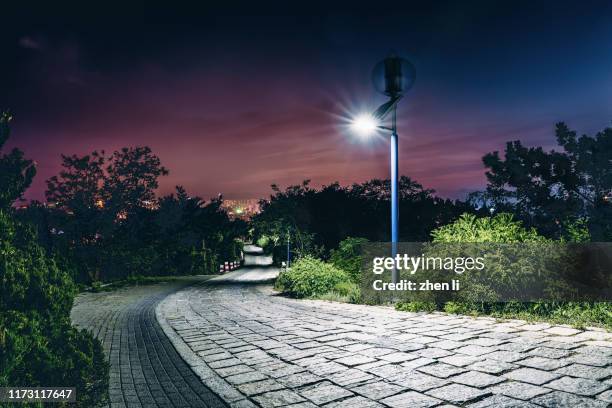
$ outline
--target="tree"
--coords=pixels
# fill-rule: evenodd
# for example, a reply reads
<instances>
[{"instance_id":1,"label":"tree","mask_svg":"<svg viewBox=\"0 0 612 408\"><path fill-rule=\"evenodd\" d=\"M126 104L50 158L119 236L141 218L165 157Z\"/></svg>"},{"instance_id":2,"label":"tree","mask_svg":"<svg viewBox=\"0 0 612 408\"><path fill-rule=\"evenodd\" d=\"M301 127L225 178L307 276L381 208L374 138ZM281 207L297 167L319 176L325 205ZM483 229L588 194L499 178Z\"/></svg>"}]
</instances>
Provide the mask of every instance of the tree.
<instances>
[{"instance_id":1,"label":"tree","mask_svg":"<svg viewBox=\"0 0 612 408\"><path fill-rule=\"evenodd\" d=\"M607 128L592 137L585 135L579 137L563 123L557 123L556 128L556 139L562 151L551 150L547 152L541 147L527 148L519 141L507 142L504 158L496 151L483 156L483 162L487 170L488 185L485 193L478 196L484 205L496 211L510 211L514 213L529 226L534 226L546 235L556 237L562 233L564 222L572 222L579 218L586 218L593 240L612 240L612 206L609 198L612 191L612 128Z\"/></svg>"},{"instance_id":2,"label":"tree","mask_svg":"<svg viewBox=\"0 0 612 408\"><path fill-rule=\"evenodd\" d=\"M36 169L33 161L25 159L22 151L14 147L10 153L6 154L0 155L0 207L5 209L11 206L14 202L22 197L22 195L30 185L36 173ZM0 153L10 135L10 129L9 124L13 117L7 111L0 113Z\"/></svg>"},{"instance_id":3,"label":"tree","mask_svg":"<svg viewBox=\"0 0 612 408\"><path fill-rule=\"evenodd\" d=\"M388 241L390 233L390 181L374 179L361 184L342 186L336 182L318 189L311 188L307 179L300 185L290 186L283 191L273 184L273 194L270 199L261 201L261 213L253 218L253 222L256 238L265 237L262 241L268 243L269 247L274 249L277 260L284 259L284 246L289 235L292 247L296 255L310 254L327 256L330 250L337 248L340 242L347 237L359 237L374 241ZM469 209L464 203L445 200L434 196L434 191L426 189L406 176L402 176L399 183L401 239L405 241L428 241L430 231L438 226L447 223Z\"/></svg>"},{"instance_id":4,"label":"tree","mask_svg":"<svg viewBox=\"0 0 612 408\"><path fill-rule=\"evenodd\" d=\"M106 402L108 382L108 367L100 342L89 333L71 326L70 315L76 288L68 273L37 244L37 238L32 226L15 220L10 205L21 196L34 177L35 170L32 162L23 158L23 154L15 148L10 155L0 157L0 199L2 203L0 207L0 386L4 387L19 384L31 386L61 387L69 384L77 387L77 407L94 407ZM7 141L9 116L3 113L0 119L0 146Z\"/></svg>"},{"instance_id":5,"label":"tree","mask_svg":"<svg viewBox=\"0 0 612 408\"><path fill-rule=\"evenodd\" d=\"M122 254L141 255L140 259L133 258L130 264L136 269L143 268L132 263L151 262L143 252L146 248L140 245L146 236L120 234L132 228L146 218L154 199L159 177L168 174L167 169L162 166L159 158L153 154L150 148L145 146L121 149L108 156L102 151L96 151L82 157L75 155L68 156L62 155L62 170L58 176L51 177L47 182L46 196L49 203L54 203L57 209L53 214L54 230L63 232L57 237L63 253L68 253L74 258L74 263L81 271L78 280L87 281L100 279L107 259L103 254L115 253L120 249ZM115 235L127 238L120 242ZM120 273L129 273L129 269ZM149 235L155 233L149 230ZM113 271L112 276L118 275Z\"/></svg>"}]
</instances>

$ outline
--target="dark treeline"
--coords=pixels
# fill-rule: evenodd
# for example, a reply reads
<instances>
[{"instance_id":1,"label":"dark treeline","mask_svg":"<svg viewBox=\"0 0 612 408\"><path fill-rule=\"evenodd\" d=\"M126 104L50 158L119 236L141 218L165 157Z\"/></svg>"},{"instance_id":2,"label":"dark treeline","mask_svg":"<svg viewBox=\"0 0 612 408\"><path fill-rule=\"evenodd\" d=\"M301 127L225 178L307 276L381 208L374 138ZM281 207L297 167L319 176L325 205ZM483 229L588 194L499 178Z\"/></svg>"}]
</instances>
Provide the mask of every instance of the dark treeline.
<instances>
[{"instance_id":1,"label":"dark treeline","mask_svg":"<svg viewBox=\"0 0 612 408\"><path fill-rule=\"evenodd\" d=\"M273 185L274 194L270 199L261 201L261 213L252 219L255 236L259 238L260 243L269 249L276 248L274 251L280 260L284 255L283 247L287 240L287 233L297 255L310 254L325 257L330 249L337 248L340 241L348 237L361 237L373 241L387 241L390 234L390 181L374 179L364 183L345 187L335 183L317 189L309 187L309 181L305 181L300 185L291 186L283 191ZM462 213L470 210L466 203L439 198L433 195L434 191L425 189L407 177L401 176L399 185L400 205L401 241L424 241L429 239L430 231L455 219Z\"/></svg>"},{"instance_id":2,"label":"dark treeline","mask_svg":"<svg viewBox=\"0 0 612 408\"><path fill-rule=\"evenodd\" d=\"M17 213L21 219L37 226L39 241L49 254L59 259L79 283L114 280L138 276L201 274L217 273L220 262L238 259L240 251L238 237L246 233L246 224L241 221L231 221L222 206L221 197L205 203L200 197L190 197L182 187L176 187L176 193L157 198L154 191L158 186L158 178L168 173L148 147L123 148L108 156L102 151L83 156L63 156L62 171L47 181L47 204L33 203Z\"/></svg>"},{"instance_id":3,"label":"dark treeline","mask_svg":"<svg viewBox=\"0 0 612 408\"><path fill-rule=\"evenodd\" d=\"M408 177L400 177L400 241L430 241L432 230L455 220L463 213L487 216L504 212L512 214L528 228L533 227L546 238L575 240L581 234L580 240L612 241L612 129L608 128L592 137L586 135L579 137L564 124L559 122L556 127L556 136L560 149L547 152L541 147L527 148L518 141L508 142L503 157L497 151L483 156L488 184L486 190L471 193L465 201L437 198L432 190L425 189ZM388 241L390 234L390 180L372 180L367 182L346 187L334 183L318 189L311 188L308 181L281 190L273 184L273 193L269 200L261 200L262 212L253 219L253 233L259 243L275 254L277 260L285 259L287 238L291 240L295 256L310 254L325 258L347 237L357 237L375 241Z\"/></svg>"}]
</instances>

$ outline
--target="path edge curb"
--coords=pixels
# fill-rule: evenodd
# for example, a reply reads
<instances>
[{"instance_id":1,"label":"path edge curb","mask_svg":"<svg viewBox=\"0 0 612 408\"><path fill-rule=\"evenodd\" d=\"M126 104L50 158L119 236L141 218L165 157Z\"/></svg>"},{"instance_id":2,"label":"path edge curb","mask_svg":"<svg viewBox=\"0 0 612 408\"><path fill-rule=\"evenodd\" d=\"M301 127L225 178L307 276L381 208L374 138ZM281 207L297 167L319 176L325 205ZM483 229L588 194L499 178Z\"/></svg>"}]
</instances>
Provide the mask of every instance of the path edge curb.
<instances>
[{"instance_id":1,"label":"path edge curb","mask_svg":"<svg viewBox=\"0 0 612 408\"><path fill-rule=\"evenodd\" d=\"M256 406L234 387L217 374L195 353L191 349L180 336L174 330L167 321L162 309L170 297L187 288L183 288L167 297L158 303L155 308L155 315L157 320L163 331L172 344L179 355L198 377L204 385L226 402L229 406L239 408L254 407Z\"/></svg>"}]
</instances>

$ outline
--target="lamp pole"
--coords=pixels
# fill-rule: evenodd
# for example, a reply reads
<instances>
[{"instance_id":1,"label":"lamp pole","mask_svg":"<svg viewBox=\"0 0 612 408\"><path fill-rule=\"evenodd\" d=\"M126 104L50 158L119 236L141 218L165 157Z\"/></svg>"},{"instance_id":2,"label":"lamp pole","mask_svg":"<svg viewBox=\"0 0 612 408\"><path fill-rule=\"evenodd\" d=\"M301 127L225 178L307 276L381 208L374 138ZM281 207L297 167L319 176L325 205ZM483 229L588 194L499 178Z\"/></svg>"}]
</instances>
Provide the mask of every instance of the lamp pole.
<instances>
[{"instance_id":1,"label":"lamp pole","mask_svg":"<svg viewBox=\"0 0 612 408\"><path fill-rule=\"evenodd\" d=\"M397 254L399 237L399 187L398 164L398 138L396 122L396 107L394 107L392 114L392 128L390 144L390 167L391 189L391 233L392 257L395 258ZM397 268L393 268L392 273L392 282L397 283L399 279Z\"/></svg>"},{"instance_id":2,"label":"lamp pole","mask_svg":"<svg viewBox=\"0 0 612 408\"><path fill-rule=\"evenodd\" d=\"M287 269L290 267L290 231L288 227L287 232Z\"/></svg>"},{"instance_id":3,"label":"lamp pole","mask_svg":"<svg viewBox=\"0 0 612 408\"><path fill-rule=\"evenodd\" d=\"M395 55L390 55L375 66L373 73L374 84L377 91L387 96L389 100L380 106L371 114L361 115L353 120L352 125L355 131L364 136L372 134L376 129L390 131L390 151L391 229L391 254L394 259L398 253L399 231L399 189L398 156L397 105L407 90L411 88L414 83L416 75L416 70L410 62ZM399 272L395 267L392 271L392 282L397 283L399 279ZM381 122L391 113L391 127L381 125Z\"/></svg>"}]
</instances>

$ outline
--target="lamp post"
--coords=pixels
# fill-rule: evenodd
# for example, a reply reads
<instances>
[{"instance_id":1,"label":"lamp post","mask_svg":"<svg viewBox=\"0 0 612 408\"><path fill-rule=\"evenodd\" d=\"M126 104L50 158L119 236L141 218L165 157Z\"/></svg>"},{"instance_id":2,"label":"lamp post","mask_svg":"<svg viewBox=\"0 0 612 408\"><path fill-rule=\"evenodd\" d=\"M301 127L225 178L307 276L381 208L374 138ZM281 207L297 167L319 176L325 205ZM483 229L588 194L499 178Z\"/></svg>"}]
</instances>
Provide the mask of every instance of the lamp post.
<instances>
[{"instance_id":1,"label":"lamp post","mask_svg":"<svg viewBox=\"0 0 612 408\"><path fill-rule=\"evenodd\" d=\"M377 90L387 96L389 100L377 108L372 114L360 115L352 120L352 127L355 131L363 136L368 136L378 129L390 132L390 171L391 193L391 254L394 259L397 254L397 247L399 239L399 190L398 157L397 110L397 105L406 91L412 87L416 76L416 70L410 62L395 55L390 55L374 67L372 79ZM395 284L399 280L398 271L394 268L392 272L392 280ZM391 114L391 127L381 125L382 121Z\"/></svg>"}]
</instances>

